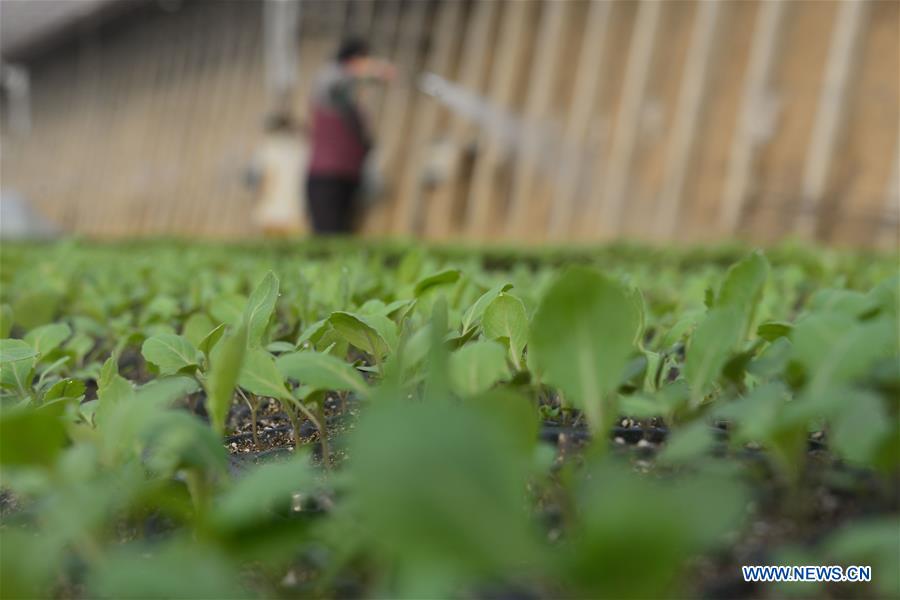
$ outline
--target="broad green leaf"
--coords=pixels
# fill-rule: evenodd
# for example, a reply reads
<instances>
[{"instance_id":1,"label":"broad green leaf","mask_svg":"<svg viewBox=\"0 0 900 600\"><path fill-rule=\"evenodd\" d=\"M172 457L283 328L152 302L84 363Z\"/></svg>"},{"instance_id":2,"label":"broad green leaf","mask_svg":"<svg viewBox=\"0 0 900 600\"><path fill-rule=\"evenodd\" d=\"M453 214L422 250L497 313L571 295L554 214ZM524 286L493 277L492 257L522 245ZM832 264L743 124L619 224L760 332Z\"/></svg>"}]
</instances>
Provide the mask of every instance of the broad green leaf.
<instances>
[{"instance_id":1,"label":"broad green leaf","mask_svg":"<svg viewBox=\"0 0 900 600\"><path fill-rule=\"evenodd\" d=\"M215 347L210 358L210 370L206 381L207 401L207 409L214 431L220 434L224 433L225 422L230 407L233 394L239 378L247 346L246 337L247 333L246 326L242 325L222 339Z\"/></svg>"},{"instance_id":2,"label":"broad green leaf","mask_svg":"<svg viewBox=\"0 0 900 600\"><path fill-rule=\"evenodd\" d=\"M59 380L45 392L42 401L43 403L64 398L77 398L84 395L86 388L85 384L81 380L70 378Z\"/></svg>"},{"instance_id":3,"label":"broad green leaf","mask_svg":"<svg viewBox=\"0 0 900 600\"><path fill-rule=\"evenodd\" d=\"M32 358L38 356L38 351L34 349L31 345L22 340L16 339L2 339L0 342L0 363L11 362Z\"/></svg>"},{"instance_id":4,"label":"broad green leaf","mask_svg":"<svg viewBox=\"0 0 900 600\"><path fill-rule=\"evenodd\" d=\"M318 342L326 330L330 328L329 319L322 319L312 324L305 328L299 337L296 344L297 348L303 348L308 347L304 344L314 345Z\"/></svg>"},{"instance_id":5,"label":"broad green leaf","mask_svg":"<svg viewBox=\"0 0 900 600\"><path fill-rule=\"evenodd\" d=\"M715 308L721 308L734 307L743 324L742 337L746 335L752 326L757 307L762 297L769 272L769 264L762 252L755 252L729 268L716 299Z\"/></svg>"},{"instance_id":6,"label":"broad green leaf","mask_svg":"<svg viewBox=\"0 0 900 600\"><path fill-rule=\"evenodd\" d=\"M274 357L266 351L260 348L249 348L245 356L244 363L238 383L244 389L258 396L269 397L277 399L289 399L290 395L284 383L284 377L276 366Z\"/></svg>"},{"instance_id":7,"label":"broad green leaf","mask_svg":"<svg viewBox=\"0 0 900 600\"><path fill-rule=\"evenodd\" d=\"M280 354L288 352L292 352L296 350L296 346L290 342L280 341L275 341L268 344L265 349L269 352L275 354Z\"/></svg>"},{"instance_id":8,"label":"broad green leaf","mask_svg":"<svg viewBox=\"0 0 900 600\"><path fill-rule=\"evenodd\" d=\"M213 349L224 334L226 328L225 324L220 324L213 329L206 335L202 339L197 348L208 357L211 353Z\"/></svg>"},{"instance_id":9,"label":"broad green leaf","mask_svg":"<svg viewBox=\"0 0 900 600\"><path fill-rule=\"evenodd\" d=\"M482 319L482 326L486 336L490 339L498 339L505 338L509 345L510 355L515 366L520 370L521 357L528 339L528 320L524 304L516 297L501 293L485 308Z\"/></svg>"},{"instance_id":10,"label":"broad green leaf","mask_svg":"<svg viewBox=\"0 0 900 600\"><path fill-rule=\"evenodd\" d=\"M685 367L685 375L691 387L692 403L696 406L700 404L705 396L716 382L723 368L741 341L744 328L741 310L732 306L712 309L697 328L691 338L688 346Z\"/></svg>"},{"instance_id":11,"label":"broad green leaf","mask_svg":"<svg viewBox=\"0 0 900 600\"><path fill-rule=\"evenodd\" d=\"M29 332L25 337L25 341L35 349L40 356L44 356L60 346L72 333L70 328L67 324L61 323L54 323L41 326Z\"/></svg>"},{"instance_id":12,"label":"broad green leaf","mask_svg":"<svg viewBox=\"0 0 900 600\"><path fill-rule=\"evenodd\" d=\"M184 337L174 334L161 334L149 338L143 343L141 351L145 359L158 367L160 374L165 375L173 374L187 367L199 366L200 360L199 351Z\"/></svg>"},{"instance_id":13,"label":"broad green leaf","mask_svg":"<svg viewBox=\"0 0 900 600\"><path fill-rule=\"evenodd\" d=\"M226 294L215 297L210 304L209 309L210 314L215 322L222 323L231 326L237 326L241 320L248 302L247 297L237 294Z\"/></svg>"},{"instance_id":14,"label":"broad green leaf","mask_svg":"<svg viewBox=\"0 0 900 600\"><path fill-rule=\"evenodd\" d=\"M615 416L614 395L624 373L640 323L638 308L622 285L595 271L581 267L573 267L563 273L547 291L539 304L532 323L529 347L535 363L548 382L563 390L567 399L584 410L594 431L603 430Z\"/></svg>"},{"instance_id":15,"label":"broad green leaf","mask_svg":"<svg viewBox=\"0 0 900 600\"><path fill-rule=\"evenodd\" d=\"M362 377L352 366L329 354L325 354L307 351L281 355L276 361L276 366L284 377L294 379L304 385L319 389L341 391L352 391L361 395L367 395L368 389Z\"/></svg>"},{"instance_id":16,"label":"broad green leaf","mask_svg":"<svg viewBox=\"0 0 900 600\"><path fill-rule=\"evenodd\" d=\"M484 572L520 571L525 565L542 565L541 547L521 495L527 480L534 440L519 427L520 421L499 411L487 411L482 402L448 403L430 396L424 402L406 403L388 401L376 404L362 417L350 443L352 491L356 506L378 554L389 553L402 565L430 570L436 564L450 581L476 580ZM415 597L448 597L447 589L441 592L431 578Z\"/></svg>"},{"instance_id":17,"label":"broad green leaf","mask_svg":"<svg viewBox=\"0 0 900 600\"><path fill-rule=\"evenodd\" d=\"M99 402L97 408L95 419L99 426L107 421L119 405L130 402L134 397L134 389L131 382L119 375L116 357L110 357L104 364L98 384L98 389L97 393Z\"/></svg>"},{"instance_id":18,"label":"broad green leaf","mask_svg":"<svg viewBox=\"0 0 900 600\"><path fill-rule=\"evenodd\" d=\"M481 319L487 306L498 296L502 293L512 288L512 284L507 283L500 284L492 288L483 294L467 309L462 318L461 329L464 333L475 326Z\"/></svg>"},{"instance_id":19,"label":"broad green leaf","mask_svg":"<svg viewBox=\"0 0 900 600\"><path fill-rule=\"evenodd\" d=\"M161 406L168 406L200 390L200 385L193 377L182 375L177 375L170 377L165 377L154 380L139 388L136 393L138 401L152 403Z\"/></svg>"},{"instance_id":20,"label":"broad green leaf","mask_svg":"<svg viewBox=\"0 0 900 600\"><path fill-rule=\"evenodd\" d=\"M82 332L76 332L65 344L63 348L65 353L72 355L77 363L81 363L89 352L94 348L95 342L92 337Z\"/></svg>"},{"instance_id":21,"label":"broad green leaf","mask_svg":"<svg viewBox=\"0 0 900 600\"><path fill-rule=\"evenodd\" d=\"M254 290L249 299L243 316L247 329L248 345L252 347L260 345L265 330L274 311L279 289L279 282L276 276L270 271L264 277Z\"/></svg>"},{"instance_id":22,"label":"broad green leaf","mask_svg":"<svg viewBox=\"0 0 900 600\"><path fill-rule=\"evenodd\" d=\"M760 324L757 329L757 335L762 338L770 342L774 342L778 338L788 337L793 329L793 324L783 321L767 321L767 322Z\"/></svg>"},{"instance_id":23,"label":"broad green leaf","mask_svg":"<svg viewBox=\"0 0 900 600\"><path fill-rule=\"evenodd\" d=\"M426 292L435 288L454 283L459 280L461 273L458 269L447 269L425 277L418 281L414 289L414 294L417 298L421 296Z\"/></svg>"},{"instance_id":24,"label":"broad green leaf","mask_svg":"<svg viewBox=\"0 0 900 600\"><path fill-rule=\"evenodd\" d=\"M199 347L204 338L217 326L205 312L196 312L189 317L184 323L182 330L182 335L192 344L196 347Z\"/></svg>"},{"instance_id":25,"label":"broad green leaf","mask_svg":"<svg viewBox=\"0 0 900 600\"><path fill-rule=\"evenodd\" d=\"M509 378L510 372L505 358L506 353L502 345L492 341L479 341L464 346L450 355L449 364L451 385L456 392L465 396L475 396L486 391L499 381Z\"/></svg>"},{"instance_id":26,"label":"broad green leaf","mask_svg":"<svg viewBox=\"0 0 900 600\"><path fill-rule=\"evenodd\" d=\"M8 361L0 363L0 388L22 399L30 397L32 390L32 381L34 377L34 358L25 358L20 360Z\"/></svg>"},{"instance_id":27,"label":"broad green leaf","mask_svg":"<svg viewBox=\"0 0 900 600\"><path fill-rule=\"evenodd\" d=\"M360 315L344 312L334 312L329 318L330 323L337 333L355 347L378 358L384 357L387 353L391 351L396 343L396 324L386 317L375 315Z\"/></svg>"}]
</instances>

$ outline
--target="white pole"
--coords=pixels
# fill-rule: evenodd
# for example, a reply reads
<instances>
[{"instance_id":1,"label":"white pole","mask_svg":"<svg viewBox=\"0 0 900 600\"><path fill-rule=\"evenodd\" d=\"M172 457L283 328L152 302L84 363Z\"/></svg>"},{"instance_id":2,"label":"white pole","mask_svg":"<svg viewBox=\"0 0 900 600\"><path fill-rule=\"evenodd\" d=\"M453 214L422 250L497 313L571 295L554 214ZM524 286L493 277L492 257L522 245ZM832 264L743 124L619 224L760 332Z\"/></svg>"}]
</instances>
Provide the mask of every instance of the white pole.
<instances>
[{"instance_id":1,"label":"white pole","mask_svg":"<svg viewBox=\"0 0 900 600\"><path fill-rule=\"evenodd\" d=\"M629 53L627 71L617 119L615 140L609 162L608 178L602 192L598 197L600 202L598 230L602 239L617 235L621 225L624 202L628 187L631 165L638 140L641 116L644 105L647 87L650 77L663 3L655 0L643 0L640 4Z\"/></svg>"},{"instance_id":2,"label":"white pole","mask_svg":"<svg viewBox=\"0 0 900 600\"><path fill-rule=\"evenodd\" d=\"M581 148L587 138L588 129L601 91L601 84L606 62L605 52L613 3L605 0L591 0L578 60L578 70L564 137L564 148ZM549 238L558 239L565 235L571 225L576 202L582 162L571 152L560 157L560 169L559 180L554 192L549 228Z\"/></svg>"},{"instance_id":3,"label":"white pole","mask_svg":"<svg viewBox=\"0 0 900 600\"><path fill-rule=\"evenodd\" d=\"M674 127L667 150L665 162L666 168L662 189L656 212L655 230L662 239L670 239L676 230L684 187L694 148L697 129L708 83L711 64L715 58L714 45L719 22L720 4L717 0L703 0L698 6L690 46L686 60L686 71L682 79L676 111Z\"/></svg>"},{"instance_id":4,"label":"white pole","mask_svg":"<svg viewBox=\"0 0 900 600\"><path fill-rule=\"evenodd\" d=\"M732 142L724 194L719 216L719 227L723 233L732 234L737 230L747 195L756 152L761 140L760 132L767 115L769 87L777 56L785 16L790 3L786 1L764 1L759 3L754 36L742 97L739 120Z\"/></svg>"},{"instance_id":5,"label":"white pole","mask_svg":"<svg viewBox=\"0 0 900 600\"><path fill-rule=\"evenodd\" d=\"M848 106L851 80L865 23L865 17L870 3L866 0L842 0L835 19L834 31L831 40L824 78L803 174L800 214L797 220L797 232L803 237L814 237L818 222L818 210L827 187L829 170L837 145Z\"/></svg>"}]
</instances>

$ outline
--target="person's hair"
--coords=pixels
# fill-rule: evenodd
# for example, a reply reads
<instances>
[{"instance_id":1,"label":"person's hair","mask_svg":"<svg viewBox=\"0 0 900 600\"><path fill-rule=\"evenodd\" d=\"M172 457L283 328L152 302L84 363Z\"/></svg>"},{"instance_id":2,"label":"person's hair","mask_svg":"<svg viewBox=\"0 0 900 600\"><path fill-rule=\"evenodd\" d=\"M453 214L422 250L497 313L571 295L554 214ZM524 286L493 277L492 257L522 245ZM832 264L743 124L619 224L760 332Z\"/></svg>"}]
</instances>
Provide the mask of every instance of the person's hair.
<instances>
[{"instance_id":1,"label":"person's hair","mask_svg":"<svg viewBox=\"0 0 900 600\"><path fill-rule=\"evenodd\" d=\"M369 44L363 39L355 36L346 38L342 41L336 54L336 60L341 63L344 63L355 58L369 56Z\"/></svg>"}]
</instances>

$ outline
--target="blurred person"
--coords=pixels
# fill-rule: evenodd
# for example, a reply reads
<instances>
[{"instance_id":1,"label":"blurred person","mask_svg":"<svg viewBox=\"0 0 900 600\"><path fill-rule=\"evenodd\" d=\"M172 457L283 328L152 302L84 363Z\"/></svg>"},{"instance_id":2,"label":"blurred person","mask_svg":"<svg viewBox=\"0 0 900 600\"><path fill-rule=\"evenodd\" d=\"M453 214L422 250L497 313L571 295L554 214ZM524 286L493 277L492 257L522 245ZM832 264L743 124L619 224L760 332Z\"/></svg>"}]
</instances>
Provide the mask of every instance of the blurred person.
<instances>
[{"instance_id":1,"label":"blurred person","mask_svg":"<svg viewBox=\"0 0 900 600\"><path fill-rule=\"evenodd\" d=\"M276 112L266 119L265 134L252 168L252 181L257 193L258 201L254 213L255 224L268 236L282 237L296 234L303 230L303 218L298 200L301 189L302 173L309 153L299 134L299 128L291 115L286 112Z\"/></svg>"},{"instance_id":2,"label":"blurred person","mask_svg":"<svg viewBox=\"0 0 900 600\"><path fill-rule=\"evenodd\" d=\"M367 157L372 149L373 141L359 97L360 85L367 82L385 82L393 79L397 70L387 61L370 56L368 44L359 38L348 38L342 42L335 57L319 71L313 83L312 100L312 123L310 139L311 150L306 183L307 205L313 231L317 234L351 234L357 217L359 194Z\"/></svg>"}]
</instances>

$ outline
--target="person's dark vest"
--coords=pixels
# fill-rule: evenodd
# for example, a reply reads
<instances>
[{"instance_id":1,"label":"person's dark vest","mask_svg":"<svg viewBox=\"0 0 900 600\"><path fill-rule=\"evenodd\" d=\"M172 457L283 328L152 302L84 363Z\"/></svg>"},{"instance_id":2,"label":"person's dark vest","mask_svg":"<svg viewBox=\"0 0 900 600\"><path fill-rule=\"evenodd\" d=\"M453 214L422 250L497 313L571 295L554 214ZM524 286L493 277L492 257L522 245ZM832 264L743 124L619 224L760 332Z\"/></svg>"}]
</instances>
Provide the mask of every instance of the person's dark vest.
<instances>
[{"instance_id":1,"label":"person's dark vest","mask_svg":"<svg viewBox=\"0 0 900 600\"><path fill-rule=\"evenodd\" d=\"M335 104L334 86L346 86L351 85L350 77L343 72L337 64L327 66L317 77L314 86L312 104L311 153L308 170L311 175L356 178L360 177L367 152L367 146L360 133L348 119L346 112L354 109L360 122L362 118L356 106L342 107Z\"/></svg>"}]
</instances>

